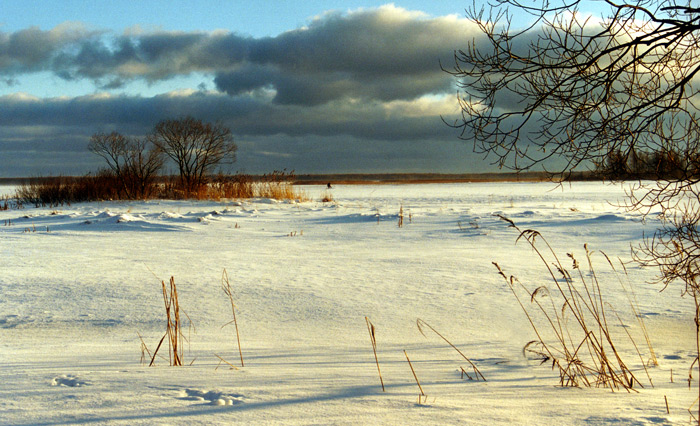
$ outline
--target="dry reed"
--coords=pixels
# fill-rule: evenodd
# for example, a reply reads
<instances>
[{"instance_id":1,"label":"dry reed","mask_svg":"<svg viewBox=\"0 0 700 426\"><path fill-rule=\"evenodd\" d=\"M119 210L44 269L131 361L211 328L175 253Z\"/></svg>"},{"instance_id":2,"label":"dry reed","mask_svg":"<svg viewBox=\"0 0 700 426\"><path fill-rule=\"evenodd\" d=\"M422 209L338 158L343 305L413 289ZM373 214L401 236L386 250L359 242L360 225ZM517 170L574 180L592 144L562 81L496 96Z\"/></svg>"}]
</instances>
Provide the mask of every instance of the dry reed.
<instances>
[{"instance_id":1,"label":"dry reed","mask_svg":"<svg viewBox=\"0 0 700 426\"><path fill-rule=\"evenodd\" d=\"M224 327L229 324L233 323L235 327L238 347L240 356L241 366L244 367L244 362L243 358L242 353L239 330L236 317L236 310L233 298L231 287L228 276L227 272L224 268L222 275L222 288L224 292L228 297L230 302L232 311L233 319L232 321L224 325Z\"/></svg>"},{"instance_id":2,"label":"dry reed","mask_svg":"<svg viewBox=\"0 0 700 426\"><path fill-rule=\"evenodd\" d=\"M427 327L454 349L458 352L459 355L469 363L475 375L474 378L467 374L470 380L474 380L478 381L480 380L487 381L483 375L474 363L460 350L443 335L430 325L426 322L419 318L416 322L419 332L425 337L427 337L423 331L423 327Z\"/></svg>"},{"instance_id":3,"label":"dry reed","mask_svg":"<svg viewBox=\"0 0 700 426\"><path fill-rule=\"evenodd\" d=\"M166 287L165 281L161 281L162 285L162 291L166 315L166 332L159 342L151 358L150 366L154 365L156 356L166 337L168 338L169 354L169 361L171 366L182 366L184 351L182 343L187 340L182 330L182 323L180 313L180 308L177 290L173 276L169 282L169 287Z\"/></svg>"},{"instance_id":4,"label":"dry reed","mask_svg":"<svg viewBox=\"0 0 700 426\"><path fill-rule=\"evenodd\" d=\"M370 337L374 355L380 381L383 393L385 392L385 388L378 360L376 349L377 346L376 341L375 327L367 317L365 317L366 323Z\"/></svg>"},{"instance_id":5,"label":"dry reed","mask_svg":"<svg viewBox=\"0 0 700 426\"><path fill-rule=\"evenodd\" d=\"M412 373L415 380L419 389L420 393L418 397L418 404L421 404L422 397L423 399L424 397L427 402L427 396L424 392L415 372L415 371L409 358L406 351L404 349L404 354L406 358Z\"/></svg>"},{"instance_id":6,"label":"dry reed","mask_svg":"<svg viewBox=\"0 0 700 426\"><path fill-rule=\"evenodd\" d=\"M213 354L220 360L219 363L215 369L216 371L220 367L221 363L225 363L225 364L229 365L230 369L238 370L238 368L232 364L227 361L223 358L217 354Z\"/></svg>"},{"instance_id":7,"label":"dry reed","mask_svg":"<svg viewBox=\"0 0 700 426\"><path fill-rule=\"evenodd\" d=\"M140 345L141 355L140 362L143 366L144 363L145 365L146 359L151 359L152 357L151 353L144 341L142 336L137 332L138 335L140 340ZM146 354L148 354L148 357L146 357Z\"/></svg>"},{"instance_id":8,"label":"dry reed","mask_svg":"<svg viewBox=\"0 0 700 426\"><path fill-rule=\"evenodd\" d=\"M590 250L584 245L588 265L587 278L573 254L568 254L580 284L576 285L572 276L563 265L550 245L536 230L521 231L510 219L498 216L519 232L516 242L524 239L544 264L550 278L552 286L543 285L530 292L515 276L507 276L498 264L493 262L499 273L505 280L527 318L538 339L525 344L524 351L540 355L541 363L550 362L553 368L558 370L561 386L587 386L606 387L613 391L620 389L635 391L635 384L644 387L623 360L609 327L607 308L613 309L603 298L600 283L593 266ZM539 313L547 325L543 330L522 299L528 300L534 311ZM631 335L627 333L635 348L641 360L641 355ZM548 295L549 303L544 304L539 300ZM540 250L537 239L546 247L545 251ZM637 320L641 322L641 316L635 313ZM568 321L569 316L573 317L573 321ZM526 297L520 296L524 290Z\"/></svg>"}]
</instances>

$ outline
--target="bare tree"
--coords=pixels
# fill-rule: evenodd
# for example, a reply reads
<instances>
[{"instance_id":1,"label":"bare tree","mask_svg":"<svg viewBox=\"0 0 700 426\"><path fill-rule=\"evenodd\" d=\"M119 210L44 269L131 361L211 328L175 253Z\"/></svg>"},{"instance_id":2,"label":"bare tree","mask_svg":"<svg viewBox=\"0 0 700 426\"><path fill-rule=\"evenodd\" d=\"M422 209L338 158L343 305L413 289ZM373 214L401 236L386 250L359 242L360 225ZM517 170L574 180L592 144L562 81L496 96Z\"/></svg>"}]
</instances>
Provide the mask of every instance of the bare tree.
<instances>
[{"instance_id":1,"label":"bare tree","mask_svg":"<svg viewBox=\"0 0 700 426\"><path fill-rule=\"evenodd\" d=\"M119 180L125 199L147 198L152 190L155 179L163 165L163 156L161 150L146 141L127 137L117 132L107 133L97 133L92 136L87 149L103 158L106 162L109 169Z\"/></svg>"},{"instance_id":2,"label":"bare tree","mask_svg":"<svg viewBox=\"0 0 700 426\"><path fill-rule=\"evenodd\" d=\"M220 124L205 123L190 116L178 119L161 121L155 127L149 139L175 162L179 169L180 184L186 192L194 191L200 186L206 183L208 176L215 166L224 163L231 163L235 161L235 155L237 148L232 135L230 129Z\"/></svg>"},{"instance_id":3,"label":"bare tree","mask_svg":"<svg viewBox=\"0 0 700 426\"><path fill-rule=\"evenodd\" d=\"M474 140L478 151L492 154L500 165L524 171L554 158L566 159L557 171L568 171L591 160L600 160L613 150L629 155L633 149L663 152L663 147L686 147L689 136L698 134L697 111L691 100L698 92L692 80L700 68L700 48L696 34L700 28L700 9L675 5L674 1L645 0L624 4L607 3L611 14L598 21L578 12L579 0L557 3L543 0L540 7L525 6L514 0L498 0L499 9L485 17L484 10L470 11L469 15L481 30L482 36L455 54L455 66L447 71L454 75L463 90L461 98L462 119L454 124L465 139ZM534 23L526 30L510 31L507 5L534 16Z\"/></svg>"},{"instance_id":4,"label":"bare tree","mask_svg":"<svg viewBox=\"0 0 700 426\"><path fill-rule=\"evenodd\" d=\"M629 208L645 214L660 209L663 220L659 230L637 251L638 261L661 268L659 279L667 284L677 279L685 283L686 292L696 299L696 323L700 332L700 193L697 185L700 181L700 126L696 99L699 93L697 75L700 70L700 8L675 0L609 0L584 2L580 0L541 0L531 3L518 0L496 0L487 13L484 9L468 9L467 15L481 31L463 50L455 52L454 64L448 69L460 87L461 118L451 124L460 131L460 138L474 142L475 151L488 155L501 167L523 170L542 167L564 178L574 169L587 168L614 159L616 168L635 163L634 153L659 153L653 161L658 170L672 166L673 170L651 185L639 183L629 194ZM528 28L512 29L511 24L514 13L531 20ZM584 12L588 5L608 10L596 18Z\"/></svg>"}]
</instances>

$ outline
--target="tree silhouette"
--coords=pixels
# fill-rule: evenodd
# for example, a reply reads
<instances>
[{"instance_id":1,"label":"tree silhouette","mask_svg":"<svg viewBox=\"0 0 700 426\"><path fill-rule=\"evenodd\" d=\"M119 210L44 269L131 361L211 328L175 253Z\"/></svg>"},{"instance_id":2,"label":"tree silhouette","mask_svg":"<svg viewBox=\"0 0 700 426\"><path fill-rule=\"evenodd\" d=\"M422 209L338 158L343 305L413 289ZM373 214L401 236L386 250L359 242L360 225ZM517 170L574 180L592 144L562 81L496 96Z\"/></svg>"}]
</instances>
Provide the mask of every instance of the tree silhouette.
<instances>
[{"instance_id":1,"label":"tree silhouette","mask_svg":"<svg viewBox=\"0 0 700 426\"><path fill-rule=\"evenodd\" d=\"M215 167L220 164L234 162L237 146L234 142L230 129L218 123L216 124L206 123L201 120L190 117L178 118L180 119L164 120L158 123L149 137L150 141L172 159L178 165L180 184L186 193L192 192L205 183Z\"/></svg>"}]
</instances>

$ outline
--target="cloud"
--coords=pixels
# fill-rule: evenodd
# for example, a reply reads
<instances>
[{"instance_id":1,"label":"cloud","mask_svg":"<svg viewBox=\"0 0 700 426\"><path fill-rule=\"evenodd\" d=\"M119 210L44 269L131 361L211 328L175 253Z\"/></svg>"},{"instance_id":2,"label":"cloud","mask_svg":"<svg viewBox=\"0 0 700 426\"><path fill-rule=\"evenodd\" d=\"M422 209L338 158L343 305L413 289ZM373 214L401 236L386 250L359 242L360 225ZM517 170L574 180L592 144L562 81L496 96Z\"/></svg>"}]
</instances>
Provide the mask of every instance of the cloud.
<instances>
[{"instance_id":1,"label":"cloud","mask_svg":"<svg viewBox=\"0 0 700 426\"><path fill-rule=\"evenodd\" d=\"M19 73L34 72L45 70L49 70L59 73L60 69L52 68L52 61L55 56L78 43L97 37L101 32L87 30L83 24L67 22L47 31L44 31L36 27L25 29L9 34L0 32L0 74L7 75L14 75Z\"/></svg>"},{"instance_id":2,"label":"cloud","mask_svg":"<svg viewBox=\"0 0 700 426\"><path fill-rule=\"evenodd\" d=\"M465 163L471 148L457 141L453 131L442 123L439 114L454 111L454 97L428 97L410 101L379 102L337 101L313 107L274 104L249 96L232 97L223 93L183 90L147 98L104 94L70 98L43 99L21 94L0 97L0 163L0 175L80 174L96 170L103 165L85 150L91 134L115 130L135 136L147 135L158 120L188 115L221 122L230 127L239 146L239 159L233 168L256 173L285 168L305 172L325 172L433 171L438 170L456 172L467 170Z\"/></svg>"},{"instance_id":3,"label":"cloud","mask_svg":"<svg viewBox=\"0 0 700 426\"><path fill-rule=\"evenodd\" d=\"M386 100L415 98L427 93L442 93L450 89L450 78L440 70L439 63L452 61L452 52L462 46L470 35L475 34L473 24L455 17L433 17L388 5L375 9L359 10L345 14L331 13L318 17L306 27L286 32L274 37L256 39L222 31L207 33L161 32L149 33L130 31L118 36L87 30L76 24L66 24L48 31L33 28L9 34L0 33L0 75L12 75L23 72L49 71L66 80L88 79L104 89L115 88L137 79L153 82L198 72L212 74L219 90L234 96L246 91L272 87L277 94L273 101L283 104L315 105L346 97Z\"/></svg>"},{"instance_id":4,"label":"cloud","mask_svg":"<svg viewBox=\"0 0 700 426\"><path fill-rule=\"evenodd\" d=\"M308 134L317 135L344 135L366 139L403 140L433 137L438 134L446 135L446 129L440 118L441 114L455 112L454 98L450 96L425 98L391 103L354 101L335 101L322 105L301 108L293 105L281 105L267 102L264 98L248 95L233 97L217 92L204 92L188 89L147 98L139 97L110 95L105 93L74 98L58 98L42 99L24 94L16 94L0 97L0 127L21 129L45 126L55 127L84 128L86 133L109 130L115 128L134 134L145 134L161 119L190 115L210 121L220 121L230 126L235 135L254 136L282 134L296 136Z\"/></svg>"}]
</instances>

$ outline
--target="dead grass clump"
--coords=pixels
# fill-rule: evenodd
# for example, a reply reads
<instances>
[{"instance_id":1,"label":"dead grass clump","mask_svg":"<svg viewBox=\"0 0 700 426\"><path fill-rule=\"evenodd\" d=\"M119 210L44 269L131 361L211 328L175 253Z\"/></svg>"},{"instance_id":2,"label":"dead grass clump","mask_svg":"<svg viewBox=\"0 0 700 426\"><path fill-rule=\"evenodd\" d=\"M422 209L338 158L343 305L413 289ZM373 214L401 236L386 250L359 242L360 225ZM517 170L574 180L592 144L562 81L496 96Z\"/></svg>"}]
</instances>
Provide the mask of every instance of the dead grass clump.
<instances>
[{"instance_id":1,"label":"dead grass clump","mask_svg":"<svg viewBox=\"0 0 700 426\"><path fill-rule=\"evenodd\" d=\"M321 195L321 199L319 200L323 203L327 203L335 201L334 200L332 193L330 191L326 190Z\"/></svg>"},{"instance_id":2,"label":"dead grass clump","mask_svg":"<svg viewBox=\"0 0 700 426\"><path fill-rule=\"evenodd\" d=\"M124 194L117 179L108 171L101 171L96 174L79 177L47 177L31 178L23 182L17 189L15 195L18 205L29 204L35 207L69 205L76 202L124 199Z\"/></svg>"},{"instance_id":3,"label":"dead grass clump","mask_svg":"<svg viewBox=\"0 0 700 426\"><path fill-rule=\"evenodd\" d=\"M162 280L162 292L166 316L166 332L159 342L151 358L150 366L154 365L155 359L165 339L167 339L169 350L169 361L171 366L183 366L184 348L183 343L189 340L184 336L180 313L181 313L176 285L173 277L171 276L168 287ZM193 324L189 321L190 327ZM186 313L182 312L187 318Z\"/></svg>"},{"instance_id":4,"label":"dead grass clump","mask_svg":"<svg viewBox=\"0 0 700 426\"><path fill-rule=\"evenodd\" d=\"M210 186L212 198L216 199L227 198L237 198L242 199L255 197L254 179L251 175L239 174L233 175L226 175L220 174L211 182Z\"/></svg>"},{"instance_id":5,"label":"dead grass clump","mask_svg":"<svg viewBox=\"0 0 700 426\"><path fill-rule=\"evenodd\" d=\"M15 198L18 205L29 204L38 207L68 205L74 202L139 199L179 199L218 200L224 198L269 198L283 200L307 201L308 198L304 192L296 189L293 184L295 177L293 173L281 172L276 171L261 177L255 177L243 174L229 175L220 174L197 185L186 187L175 177L164 177L152 180L135 190L109 170L101 170L97 174L80 177L44 177L32 178L22 183L16 191ZM0 209L9 208L7 198L4 204L0 198Z\"/></svg>"},{"instance_id":6,"label":"dead grass clump","mask_svg":"<svg viewBox=\"0 0 700 426\"><path fill-rule=\"evenodd\" d=\"M543 262L550 278L550 285L543 285L531 290L513 276L507 276L497 263L493 262L499 273L505 280L525 314L537 338L525 345L524 352L535 356L543 363L551 363L552 368L559 372L561 386L587 386L605 387L613 391L621 389L632 391L636 385L644 387L623 360L618 349L618 342L611 332L609 321L616 319L626 331L621 319L609 303L604 301L600 283L593 267L591 253L584 244L588 269L585 274L579 263L572 254L568 254L575 272L576 280L563 265L552 248L537 231L529 230L522 231L509 219L500 217L519 232L518 240L524 239ZM631 341L645 369L646 365L631 335L627 331L627 336ZM536 243L538 239L545 248L543 252ZM638 321L642 321L640 315L634 311Z\"/></svg>"},{"instance_id":7,"label":"dead grass clump","mask_svg":"<svg viewBox=\"0 0 700 426\"><path fill-rule=\"evenodd\" d=\"M6 195L0 198L0 210L5 211L11 209L19 209L23 208L22 203L15 197L11 197L10 195Z\"/></svg>"},{"instance_id":8,"label":"dead grass clump","mask_svg":"<svg viewBox=\"0 0 700 426\"><path fill-rule=\"evenodd\" d=\"M278 171L263 175L261 181L256 185L257 197L270 198L280 200L295 200L302 201L309 200L304 192L295 189L293 185L295 178L294 172Z\"/></svg>"}]
</instances>

